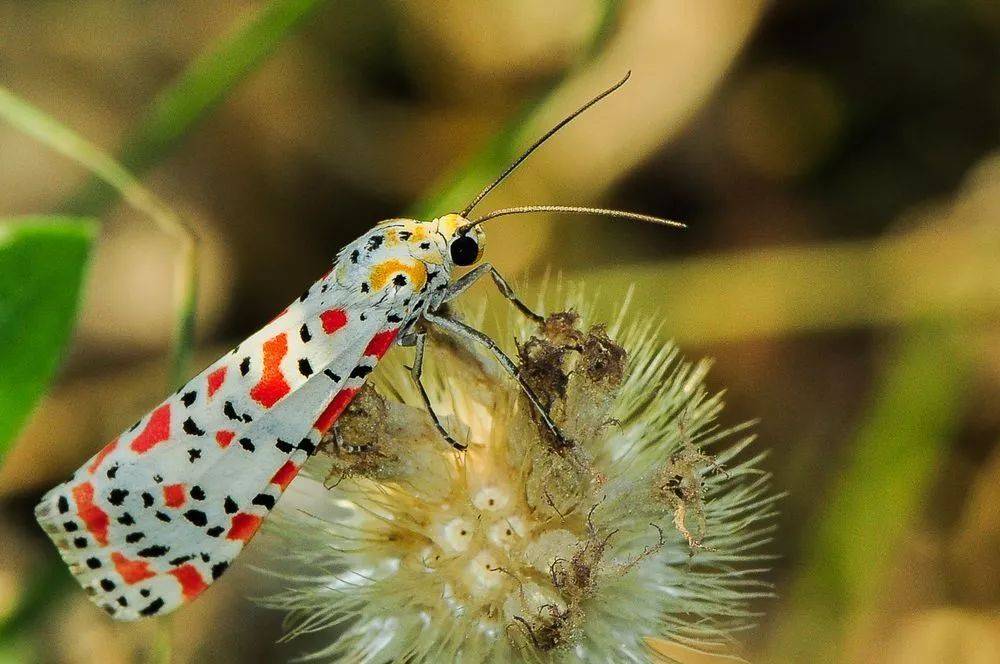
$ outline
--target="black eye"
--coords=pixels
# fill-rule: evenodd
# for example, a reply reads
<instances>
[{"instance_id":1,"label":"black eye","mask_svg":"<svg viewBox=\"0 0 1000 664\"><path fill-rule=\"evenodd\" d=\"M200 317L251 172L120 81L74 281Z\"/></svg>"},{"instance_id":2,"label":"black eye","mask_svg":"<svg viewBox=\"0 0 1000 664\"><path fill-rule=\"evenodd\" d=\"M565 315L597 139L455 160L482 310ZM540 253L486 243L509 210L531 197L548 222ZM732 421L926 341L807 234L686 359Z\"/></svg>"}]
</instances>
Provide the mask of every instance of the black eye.
<instances>
[{"instance_id":1,"label":"black eye","mask_svg":"<svg viewBox=\"0 0 1000 664\"><path fill-rule=\"evenodd\" d=\"M477 260L479 252L479 248L478 244L474 238L468 235L460 235L451 243L450 250L451 258L456 265L463 266L467 266L472 264Z\"/></svg>"}]
</instances>

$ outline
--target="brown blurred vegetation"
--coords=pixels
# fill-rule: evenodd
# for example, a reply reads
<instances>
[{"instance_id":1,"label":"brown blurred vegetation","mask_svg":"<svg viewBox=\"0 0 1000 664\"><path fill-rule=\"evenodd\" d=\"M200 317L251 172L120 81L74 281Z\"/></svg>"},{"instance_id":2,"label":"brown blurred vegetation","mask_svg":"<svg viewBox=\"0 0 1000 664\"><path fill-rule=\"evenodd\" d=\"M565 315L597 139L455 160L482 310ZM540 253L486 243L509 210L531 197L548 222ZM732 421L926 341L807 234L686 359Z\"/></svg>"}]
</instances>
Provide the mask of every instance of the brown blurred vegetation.
<instances>
[{"instance_id":1,"label":"brown blurred vegetation","mask_svg":"<svg viewBox=\"0 0 1000 664\"><path fill-rule=\"evenodd\" d=\"M742 654L752 661L1000 662L1000 327L1000 10L990 1L736 2L721 0L637 0L624 3L619 24L603 52L566 82L526 129L526 139L631 67L634 78L622 92L560 134L486 203L600 203L685 220L687 232L590 219L510 219L490 228L489 259L527 291L546 270L567 273L615 302L631 281L643 313L660 317L689 356L715 356L714 385L727 388L730 421L756 418L778 489L789 492L771 552L776 599L760 602L761 625L747 633ZM517 108L578 61L600 14L593 2L348 0L325 5L148 176L146 182L199 228L204 238L199 362L257 327L323 271L336 250L374 222L407 210L490 137ZM29 516L36 497L150 404L160 391L172 313L171 272L176 249L145 220L119 205L107 217L70 358L0 475L0 616L13 605L39 561L55 555ZM254 12L260 3L116 0L0 1L0 76L5 85L113 153L154 95L199 52ZM297 643L276 645L280 616L254 609L244 596L261 594L259 578L245 566L170 622L175 660L272 661L299 653ZM165 637L150 626L114 626L74 593L14 643L0 644L0 659L127 662L160 651ZM88 177L78 168L3 125L0 129L0 210L10 214L56 210ZM834 567L850 578L829 583L817 578ZM918 451L891 443L921 440Z\"/></svg>"}]
</instances>

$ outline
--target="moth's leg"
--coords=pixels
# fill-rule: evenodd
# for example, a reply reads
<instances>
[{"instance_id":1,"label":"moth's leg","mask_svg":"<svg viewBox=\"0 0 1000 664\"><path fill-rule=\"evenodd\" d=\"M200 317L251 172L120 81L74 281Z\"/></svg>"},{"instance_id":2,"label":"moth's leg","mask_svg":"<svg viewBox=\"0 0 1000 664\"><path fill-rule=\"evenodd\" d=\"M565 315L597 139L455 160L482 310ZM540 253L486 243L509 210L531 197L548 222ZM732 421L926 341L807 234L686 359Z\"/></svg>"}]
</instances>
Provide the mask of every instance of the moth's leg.
<instances>
[{"instance_id":1,"label":"moth's leg","mask_svg":"<svg viewBox=\"0 0 1000 664\"><path fill-rule=\"evenodd\" d=\"M426 342L426 332L420 331L414 333L415 349L414 362L410 369L411 375L418 389L427 410L435 426L444 439L453 447L460 451L466 450L467 446L457 441L442 424L434 409L428 394L422 383L422 377L424 353Z\"/></svg>"},{"instance_id":2,"label":"moth's leg","mask_svg":"<svg viewBox=\"0 0 1000 664\"><path fill-rule=\"evenodd\" d=\"M548 412L530 386L523 380L519 374L517 366L490 337L480 331L454 319L426 312L423 317L427 322L436 325L460 338L480 344L490 350L503 368L517 381L525 395L541 417L546 426L561 444L568 444L568 440L551 418Z\"/></svg>"},{"instance_id":3,"label":"moth's leg","mask_svg":"<svg viewBox=\"0 0 1000 664\"><path fill-rule=\"evenodd\" d=\"M544 318L536 313L519 298L508 283L496 269L490 263L486 262L478 266L452 283L445 292L442 303L448 302L462 293L486 273L490 274L500 293L513 304L526 317L539 324L544 323Z\"/></svg>"},{"instance_id":4,"label":"moth's leg","mask_svg":"<svg viewBox=\"0 0 1000 664\"><path fill-rule=\"evenodd\" d=\"M323 436L321 440L320 446L329 449L330 444L338 456L342 453L350 454L365 453L375 450L375 446L371 444L356 445L347 443L344 439L339 427L339 422L334 422L330 429Z\"/></svg>"}]
</instances>

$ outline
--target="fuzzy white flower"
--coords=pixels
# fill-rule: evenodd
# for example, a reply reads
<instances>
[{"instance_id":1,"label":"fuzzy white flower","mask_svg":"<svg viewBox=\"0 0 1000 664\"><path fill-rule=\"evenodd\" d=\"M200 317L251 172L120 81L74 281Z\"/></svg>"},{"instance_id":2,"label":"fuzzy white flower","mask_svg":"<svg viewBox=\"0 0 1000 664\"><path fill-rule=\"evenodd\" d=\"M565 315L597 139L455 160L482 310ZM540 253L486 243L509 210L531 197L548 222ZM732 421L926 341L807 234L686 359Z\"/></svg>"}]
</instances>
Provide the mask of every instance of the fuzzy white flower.
<instances>
[{"instance_id":1,"label":"fuzzy white flower","mask_svg":"<svg viewBox=\"0 0 1000 664\"><path fill-rule=\"evenodd\" d=\"M762 454L746 458L746 425L724 428L715 423L724 404L702 385L710 363L684 364L673 345L661 343L653 323L593 326L585 298L563 296L560 309L579 312L553 315L541 331L513 318L499 339L517 337L522 371L573 444L561 447L539 424L514 383L499 373L490 359L436 336L424 379L450 430L471 444L465 453L455 453L432 428L397 352L387 357L372 388L361 393L340 424L345 447L318 455L307 471L330 487L314 510L282 517L269 532L285 540L279 550L291 569L289 589L265 603L288 612L289 637L324 630L330 642L308 657L356 662L649 661L648 637L658 637L700 650L724 643L751 621L748 602L766 591L752 566L769 534L773 500L766 474L756 468Z\"/></svg>"}]
</instances>

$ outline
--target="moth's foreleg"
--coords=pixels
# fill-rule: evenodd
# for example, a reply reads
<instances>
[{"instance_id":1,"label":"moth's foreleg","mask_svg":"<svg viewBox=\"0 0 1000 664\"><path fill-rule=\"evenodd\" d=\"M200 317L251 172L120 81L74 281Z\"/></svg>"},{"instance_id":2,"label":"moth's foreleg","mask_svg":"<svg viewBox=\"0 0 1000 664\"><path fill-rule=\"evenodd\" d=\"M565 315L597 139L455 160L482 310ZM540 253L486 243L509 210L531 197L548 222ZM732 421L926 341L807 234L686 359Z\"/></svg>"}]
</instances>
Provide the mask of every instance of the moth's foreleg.
<instances>
[{"instance_id":1,"label":"moth's foreleg","mask_svg":"<svg viewBox=\"0 0 1000 664\"><path fill-rule=\"evenodd\" d=\"M451 284L445 293L442 303L448 302L461 294L486 273L490 274L500 293L507 299L524 315L536 323L540 324L544 323L544 318L536 313L519 298L509 284L491 263L486 262L478 266Z\"/></svg>"},{"instance_id":2,"label":"moth's foreleg","mask_svg":"<svg viewBox=\"0 0 1000 664\"><path fill-rule=\"evenodd\" d=\"M561 444L569 444L568 440L551 418L548 412L532 389L521 377L517 366L511 358L505 354L496 342L487 335L480 331L454 319L426 312L423 317L427 322L436 325L460 338L480 344L490 350L501 366L517 381L528 400L536 410L546 426Z\"/></svg>"},{"instance_id":3,"label":"moth's foreleg","mask_svg":"<svg viewBox=\"0 0 1000 664\"><path fill-rule=\"evenodd\" d=\"M457 441L442 424L434 409L428 394L422 382L422 377L424 354L426 343L426 332L421 330L413 333L415 352L413 364L410 368L411 375L418 389L427 410L435 426L444 439L453 447L460 451L466 450L468 446Z\"/></svg>"},{"instance_id":4,"label":"moth's foreleg","mask_svg":"<svg viewBox=\"0 0 1000 664\"><path fill-rule=\"evenodd\" d=\"M340 421L333 423L330 429L324 436L320 446L331 444L337 454L343 453L350 454L366 453L375 449L375 446L371 444L352 444L345 441L339 427Z\"/></svg>"}]
</instances>

